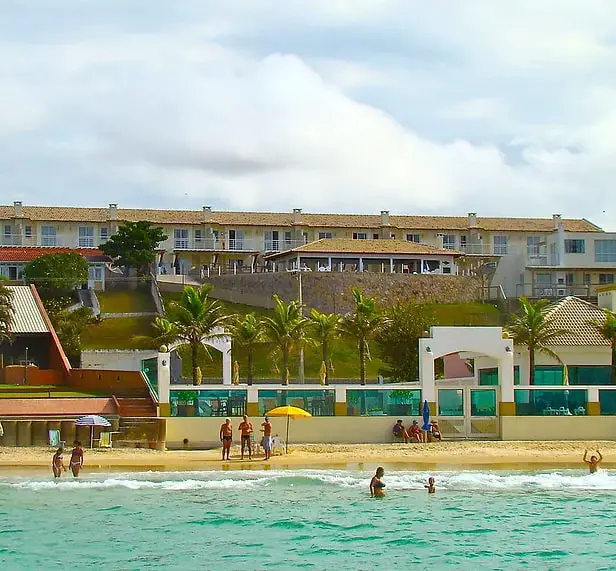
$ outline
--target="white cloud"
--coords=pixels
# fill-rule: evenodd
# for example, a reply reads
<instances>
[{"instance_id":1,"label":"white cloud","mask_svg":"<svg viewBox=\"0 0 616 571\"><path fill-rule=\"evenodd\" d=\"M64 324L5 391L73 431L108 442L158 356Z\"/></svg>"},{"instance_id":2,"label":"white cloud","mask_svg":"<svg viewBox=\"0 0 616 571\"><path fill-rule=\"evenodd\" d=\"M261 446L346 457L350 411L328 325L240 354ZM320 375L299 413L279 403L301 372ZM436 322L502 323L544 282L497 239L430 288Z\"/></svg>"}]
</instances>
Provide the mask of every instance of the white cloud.
<instances>
[{"instance_id":1,"label":"white cloud","mask_svg":"<svg viewBox=\"0 0 616 571\"><path fill-rule=\"evenodd\" d=\"M199 206L206 203L218 208L283 209L418 212L548 215L557 210L568 216L586 216L615 227L616 223L598 215L616 211L613 159L616 144L612 106L616 80L604 72L616 62L610 42L612 3L562 1L557 12L549 2L418 2L390 0L316 2L309 10L303 2L241 2L230 9L216 2L184 3L192 10L165 12L165 4L154 4L146 25L108 4L89 39L79 28L79 18L88 18L83 9L77 14L72 28L65 23L62 36L40 44L31 39L0 43L0 166L5 202L17 197L28 203L104 203L108 201L145 206Z\"/></svg>"}]
</instances>

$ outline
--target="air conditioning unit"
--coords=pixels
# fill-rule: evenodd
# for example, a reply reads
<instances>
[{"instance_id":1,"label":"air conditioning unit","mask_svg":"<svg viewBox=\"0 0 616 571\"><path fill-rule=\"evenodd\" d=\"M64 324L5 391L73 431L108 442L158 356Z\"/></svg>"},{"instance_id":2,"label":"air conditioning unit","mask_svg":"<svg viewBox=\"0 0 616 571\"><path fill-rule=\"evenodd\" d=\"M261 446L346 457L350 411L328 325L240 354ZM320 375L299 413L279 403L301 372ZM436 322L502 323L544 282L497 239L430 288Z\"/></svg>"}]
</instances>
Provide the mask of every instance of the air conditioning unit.
<instances>
[{"instance_id":1,"label":"air conditioning unit","mask_svg":"<svg viewBox=\"0 0 616 571\"><path fill-rule=\"evenodd\" d=\"M566 290L564 289L557 289L557 296L564 297L566 294Z\"/></svg>"}]
</instances>

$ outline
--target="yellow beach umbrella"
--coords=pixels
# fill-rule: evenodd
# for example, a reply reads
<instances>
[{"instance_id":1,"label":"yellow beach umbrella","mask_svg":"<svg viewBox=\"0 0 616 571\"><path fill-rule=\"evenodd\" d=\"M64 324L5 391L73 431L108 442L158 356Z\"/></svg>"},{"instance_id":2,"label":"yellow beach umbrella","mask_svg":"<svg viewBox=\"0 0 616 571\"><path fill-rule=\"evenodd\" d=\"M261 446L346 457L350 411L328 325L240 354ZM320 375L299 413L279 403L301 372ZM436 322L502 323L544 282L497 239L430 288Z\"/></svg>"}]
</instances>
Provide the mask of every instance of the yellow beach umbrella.
<instances>
[{"instance_id":1,"label":"yellow beach umbrella","mask_svg":"<svg viewBox=\"0 0 616 571\"><path fill-rule=\"evenodd\" d=\"M327 372L327 367L325 362L323 361L321 365L319 376L320 376L320 381L321 385L325 385L326 384Z\"/></svg>"},{"instance_id":2,"label":"yellow beach umbrella","mask_svg":"<svg viewBox=\"0 0 616 571\"><path fill-rule=\"evenodd\" d=\"M283 406L277 407L267 412L265 416L272 417L286 417L287 419L286 433L285 448L285 452L288 452L289 428L289 422L290 418L296 419L297 418L305 418L312 417L311 413L308 412L301 408L287 405L288 406Z\"/></svg>"},{"instance_id":3,"label":"yellow beach umbrella","mask_svg":"<svg viewBox=\"0 0 616 571\"><path fill-rule=\"evenodd\" d=\"M233 362L233 384L235 385L239 385L240 381L239 364L237 360Z\"/></svg>"}]
</instances>

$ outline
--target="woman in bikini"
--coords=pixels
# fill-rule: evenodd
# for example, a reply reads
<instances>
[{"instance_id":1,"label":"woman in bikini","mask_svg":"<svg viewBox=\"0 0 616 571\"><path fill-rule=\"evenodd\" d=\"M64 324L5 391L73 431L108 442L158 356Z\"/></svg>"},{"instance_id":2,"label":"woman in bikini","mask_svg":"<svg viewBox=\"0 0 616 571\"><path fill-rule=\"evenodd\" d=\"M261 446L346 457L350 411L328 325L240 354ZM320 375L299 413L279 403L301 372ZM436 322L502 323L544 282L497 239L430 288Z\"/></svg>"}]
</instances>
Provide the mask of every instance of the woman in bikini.
<instances>
[{"instance_id":1,"label":"woman in bikini","mask_svg":"<svg viewBox=\"0 0 616 571\"><path fill-rule=\"evenodd\" d=\"M63 462L63 448L58 448L52 459L52 469L54 478L59 478L62 472L67 470Z\"/></svg>"},{"instance_id":2,"label":"woman in bikini","mask_svg":"<svg viewBox=\"0 0 616 571\"><path fill-rule=\"evenodd\" d=\"M372 497L385 497L385 484L380 480L384 475L385 471L382 467L378 467L375 475L372 479L370 483L370 491Z\"/></svg>"},{"instance_id":3,"label":"woman in bikini","mask_svg":"<svg viewBox=\"0 0 616 571\"><path fill-rule=\"evenodd\" d=\"M70 463L70 467L74 477L78 477L81 470L83 466L84 452L81 445L81 441L74 441L73 443L74 447L71 453Z\"/></svg>"}]
</instances>

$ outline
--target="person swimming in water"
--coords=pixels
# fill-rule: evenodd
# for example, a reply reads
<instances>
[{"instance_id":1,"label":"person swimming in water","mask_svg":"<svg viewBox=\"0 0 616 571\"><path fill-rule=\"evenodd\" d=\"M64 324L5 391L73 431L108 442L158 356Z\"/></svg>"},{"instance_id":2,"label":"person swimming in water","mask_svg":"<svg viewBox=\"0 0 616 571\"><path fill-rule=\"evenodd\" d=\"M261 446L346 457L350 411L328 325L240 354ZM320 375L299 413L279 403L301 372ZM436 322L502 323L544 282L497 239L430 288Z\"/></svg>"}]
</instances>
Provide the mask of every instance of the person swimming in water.
<instances>
[{"instance_id":1,"label":"person swimming in water","mask_svg":"<svg viewBox=\"0 0 616 571\"><path fill-rule=\"evenodd\" d=\"M595 450L598 456L591 455L590 460L587 459L588 449L586 449L584 454L583 461L587 464L589 468L589 472L592 474L597 472L599 463L603 460L603 456L601 454L599 450Z\"/></svg>"},{"instance_id":2,"label":"person swimming in water","mask_svg":"<svg viewBox=\"0 0 616 571\"><path fill-rule=\"evenodd\" d=\"M371 497L385 497L385 484L381 480L385 472L383 467L378 467L375 476L373 476L370 483L370 487Z\"/></svg>"},{"instance_id":3,"label":"person swimming in water","mask_svg":"<svg viewBox=\"0 0 616 571\"><path fill-rule=\"evenodd\" d=\"M67 468L65 466L63 462L63 448L58 448L54 455L52 459L52 469L54 478L60 478L62 471L66 472Z\"/></svg>"},{"instance_id":4,"label":"person swimming in water","mask_svg":"<svg viewBox=\"0 0 616 571\"><path fill-rule=\"evenodd\" d=\"M434 477L429 477L428 482L424 487L427 489L429 494L434 494L436 490L435 485L435 481Z\"/></svg>"}]
</instances>

